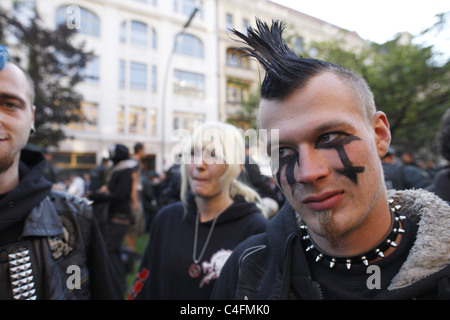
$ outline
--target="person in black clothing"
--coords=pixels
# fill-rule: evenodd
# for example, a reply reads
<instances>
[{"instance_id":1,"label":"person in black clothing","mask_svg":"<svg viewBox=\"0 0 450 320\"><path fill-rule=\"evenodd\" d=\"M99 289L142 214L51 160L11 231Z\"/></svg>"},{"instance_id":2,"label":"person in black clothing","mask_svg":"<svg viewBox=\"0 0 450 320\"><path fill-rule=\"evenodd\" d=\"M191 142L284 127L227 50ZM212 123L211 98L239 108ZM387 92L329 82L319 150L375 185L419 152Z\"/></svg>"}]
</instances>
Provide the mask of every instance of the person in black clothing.
<instances>
[{"instance_id":1,"label":"person in black clothing","mask_svg":"<svg viewBox=\"0 0 450 320\"><path fill-rule=\"evenodd\" d=\"M46 160L41 152L24 149L29 137L34 131L34 119L35 111L33 82L19 66L7 59L7 50L0 45L0 258L0 299L29 300L122 299L119 287L110 263L100 231L93 216L91 207L86 199L78 198L60 191L52 190L52 183L44 177L43 171L46 165Z\"/></svg>"},{"instance_id":2,"label":"person in black clothing","mask_svg":"<svg viewBox=\"0 0 450 320\"><path fill-rule=\"evenodd\" d=\"M129 225L134 221L131 206L132 173L135 166L135 161L129 161L129 151L127 147L121 144L114 144L109 149L110 158L113 164L110 175L108 186L90 195L90 199L97 203L105 205L103 209L106 216L104 230L104 235L108 253L121 283L121 288L123 294L126 290L126 269L121 257L122 251L122 244Z\"/></svg>"},{"instance_id":3,"label":"person in black clothing","mask_svg":"<svg viewBox=\"0 0 450 320\"><path fill-rule=\"evenodd\" d=\"M450 236L450 206L440 198L425 190L386 190L380 158L387 152L391 139L387 116L376 108L373 94L365 80L345 67L321 60L304 58L294 53L283 40L284 23L273 20L271 27L257 18L256 28L248 27L246 34L232 30L247 46L238 49L246 56L256 58L262 65L266 72L262 85L258 119L260 128L268 131L277 130L276 140L268 134L267 148L271 156L273 177L286 197L285 205L268 223L267 232L244 240L232 253L222 271L212 295L214 299L403 299L450 299Z\"/></svg>"},{"instance_id":4,"label":"person in black clothing","mask_svg":"<svg viewBox=\"0 0 450 320\"><path fill-rule=\"evenodd\" d=\"M246 145L245 150L245 161L243 169L238 179L245 183L256 191L260 196L263 200L265 206L267 207L272 206L273 208L267 211L267 218L271 218L275 215L283 201L277 194L278 187L271 188L268 180L261 173L258 163L250 156L249 151L249 147L250 146Z\"/></svg>"},{"instance_id":5,"label":"person in black clothing","mask_svg":"<svg viewBox=\"0 0 450 320\"><path fill-rule=\"evenodd\" d=\"M89 191L94 192L99 190L102 186L106 185L106 179L109 160L109 159L104 157L101 159L101 163L97 166L91 169L89 173L90 174L90 178Z\"/></svg>"},{"instance_id":6,"label":"person in black clothing","mask_svg":"<svg viewBox=\"0 0 450 320\"><path fill-rule=\"evenodd\" d=\"M385 181L387 189L395 189L399 190L417 188L424 188L431 184L428 173L417 166L410 164L402 163L397 160L395 154L395 150L390 147L385 155L381 158Z\"/></svg>"},{"instance_id":7,"label":"person in black clothing","mask_svg":"<svg viewBox=\"0 0 450 320\"><path fill-rule=\"evenodd\" d=\"M450 202L450 166L446 164L446 166L440 169L437 173L433 180L432 184L426 188L428 190L434 193L444 200ZM439 150L442 156L448 161L450 161L450 109L447 109L441 121L441 125L440 130L438 136L438 144Z\"/></svg>"},{"instance_id":8,"label":"person in black clothing","mask_svg":"<svg viewBox=\"0 0 450 320\"><path fill-rule=\"evenodd\" d=\"M248 237L265 231L266 220L261 213L259 205L259 197L254 190L237 180L243 165L237 161L244 152L243 137L234 126L222 123L209 122L196 129L183 157L181 168L182 179L181 194L182 201L168 205L159 212L153 222L147 247L134 285L128 299L209 299L214 283L219 276L223 265L237 244ZM214 146L210 143L212 135L214 139Z\"/></svg>"},{"instance_id":9,"label":"person in black clothing","mask_svg":"<svg viewBox=\"0 0 450 320\"><path fill-rule=\"evenodd\" d=\"M159 178L158 174L154 171L148 171L143 174L142 183L142 198L143 204L145 225L144 232L149 233L153 220L155 216L159 210L158 202L157 193L156 189L159 182Z\"/></svg>"}]
</instances>

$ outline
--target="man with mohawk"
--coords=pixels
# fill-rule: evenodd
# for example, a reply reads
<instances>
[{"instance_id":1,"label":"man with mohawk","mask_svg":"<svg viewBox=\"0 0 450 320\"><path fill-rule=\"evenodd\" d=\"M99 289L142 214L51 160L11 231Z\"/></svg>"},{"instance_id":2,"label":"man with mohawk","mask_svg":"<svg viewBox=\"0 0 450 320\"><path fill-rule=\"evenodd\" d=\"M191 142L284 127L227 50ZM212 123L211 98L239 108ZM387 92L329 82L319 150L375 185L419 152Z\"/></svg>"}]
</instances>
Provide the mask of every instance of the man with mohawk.
<instances>
[{"instance_id":1,"label":"man with mohawk","mask_svg":"<svg viewBox=\"0 0 450 320\"><path fill-rule=\"evenodd\" d=\"M365 80L347 68L324 61L297 56L282 39L283 23L274 20L271 27L257 18L255 30L250 26L246 35L232 30L247 46L240 48L246 56L254 57L267 71L261 87L258 123L261 129L278 130L280 141L268 141L268 151L272 158L272 170L274 178L286 197L286 204L269 223L266 233L249 238L236 248L224 267L212 297L220 299L450 299L450 206L433 194L421 189L400 191L386 190L380 158L386 153L391 141L388 119L384 113L376 110L373 94Z\"/></svg>"}]
</instances>

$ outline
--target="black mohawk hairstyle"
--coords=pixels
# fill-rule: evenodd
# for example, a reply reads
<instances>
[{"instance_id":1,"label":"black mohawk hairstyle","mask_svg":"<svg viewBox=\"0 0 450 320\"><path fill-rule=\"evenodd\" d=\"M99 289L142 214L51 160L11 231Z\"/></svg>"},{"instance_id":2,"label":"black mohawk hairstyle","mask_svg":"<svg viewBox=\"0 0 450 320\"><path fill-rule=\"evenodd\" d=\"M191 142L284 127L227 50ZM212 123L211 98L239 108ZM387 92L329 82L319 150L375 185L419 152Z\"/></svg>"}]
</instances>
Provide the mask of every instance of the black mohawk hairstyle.
<instances>
[{"instance_id":1,"label":"black mohawk hairstyle","mask_svg":"<svg viewBox=\"0 0 450 320\"><path fill-rule=\"evenodd\" d=\"M283 39L282 34L285 28L285 24L277 20L272 20L272 26L270 27L262 20L256 18L256 30L250 26L247 30L247 36L234 29L231 31L242 40L242 42L249 46L241 47L236 50L243 53L242 57L253 57L262 65L266 73L261 89L261 97L269 99L275 99L284 97L296 89L304 86L309 79L321 71L333 65L327 62L315 59L304 58L291 50Z\"/></svg>"}]
</instances>

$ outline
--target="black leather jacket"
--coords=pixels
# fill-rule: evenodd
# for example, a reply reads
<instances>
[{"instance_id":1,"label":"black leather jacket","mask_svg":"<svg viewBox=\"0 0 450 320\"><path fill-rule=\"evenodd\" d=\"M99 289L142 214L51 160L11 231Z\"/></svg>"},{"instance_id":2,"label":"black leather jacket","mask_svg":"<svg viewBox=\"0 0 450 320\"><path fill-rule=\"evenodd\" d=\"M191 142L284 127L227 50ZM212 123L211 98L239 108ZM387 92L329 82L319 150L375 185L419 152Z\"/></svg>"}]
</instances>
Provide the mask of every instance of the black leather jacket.
<instances>
[{"instance_id":1,"label":"black leather jacket","mask_svg":"<svg viewBox=\"0 0 450 320\"><path fill-rule=\"evenodd\" d=\"M12 190L0 196L0 299L122 299L117 280L113 272L101 233L94 218L91 207L86 199L79 198L60 191L51 190L51 183L44 178L42 171L46 160L40 152L28 150L22 150L19 169L19 184Z\"/></svg>"},{"instance_id":2,"label":"black leather jacket","mask_svg":"<svg viewBox=\"0 0 450 320\"><path fill-rule=\"evenodd\" d=\"M21 236L18 241L0 249L0 274L9 274L10 279L0 278L0 299L121 299L101 236L93 216L91 208L86 200L72 196L66 193L57 191L51 191L49 196L45 197L31 212L26 219Z\"/></svg>"}]
</instances>

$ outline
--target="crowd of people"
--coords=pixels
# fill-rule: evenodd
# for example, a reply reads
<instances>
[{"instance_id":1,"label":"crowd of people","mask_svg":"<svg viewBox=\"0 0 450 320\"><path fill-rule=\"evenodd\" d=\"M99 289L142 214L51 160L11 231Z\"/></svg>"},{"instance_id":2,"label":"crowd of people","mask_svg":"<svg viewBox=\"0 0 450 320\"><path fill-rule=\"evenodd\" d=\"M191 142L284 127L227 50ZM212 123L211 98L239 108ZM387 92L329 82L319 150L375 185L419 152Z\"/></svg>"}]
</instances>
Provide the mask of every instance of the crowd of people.
<instances>
[{"instance_id":1,"label":"crowd of people","mask_svg":"<svg viewBox=\"0 0 450 320\"><path fill-rule=\"evenodd\" d=\"M28 139L34 132L34 85L27 73L10 58L6 49L0 45L0 246L1 262L0 299L137 299L141 300L184 299L450 299L450 210L448 194L449 168L427 171L411 163L403 163L392 147L387 115L376 109L373 95L365 80L350 70L326 61L302 58L289 49L282 37L284 24L273 20L271 26L257 18L255 28L249 27L245 34L233 29L234 34L247 45L239 49L258 61L266 72L260 91L258 124L261 129L278 130L278 141L268 141L271 158L279 165L272 167L273 178L264 176L250 158L239 130L232 125L219 122L206 122L194 132L183 150L182 161L165 172L143 171L140 164L145 152L143 143L136 143L132 152L121 143L110 145L108 157L84 176L73 175L67 184L58 183L45 152L26 149ZM142 232L149 233L149 240L142 257L138 256L140 266L130 290L126 283L127 265L124 259L124 246L133 254L137 235ZM450 162L449 132L450 110L442 119L439 141L441 155ZM368 265L382 271L383 277L368 285ZM243 164L235 159L247 159Z\"/></svg>"}]
</instances>

